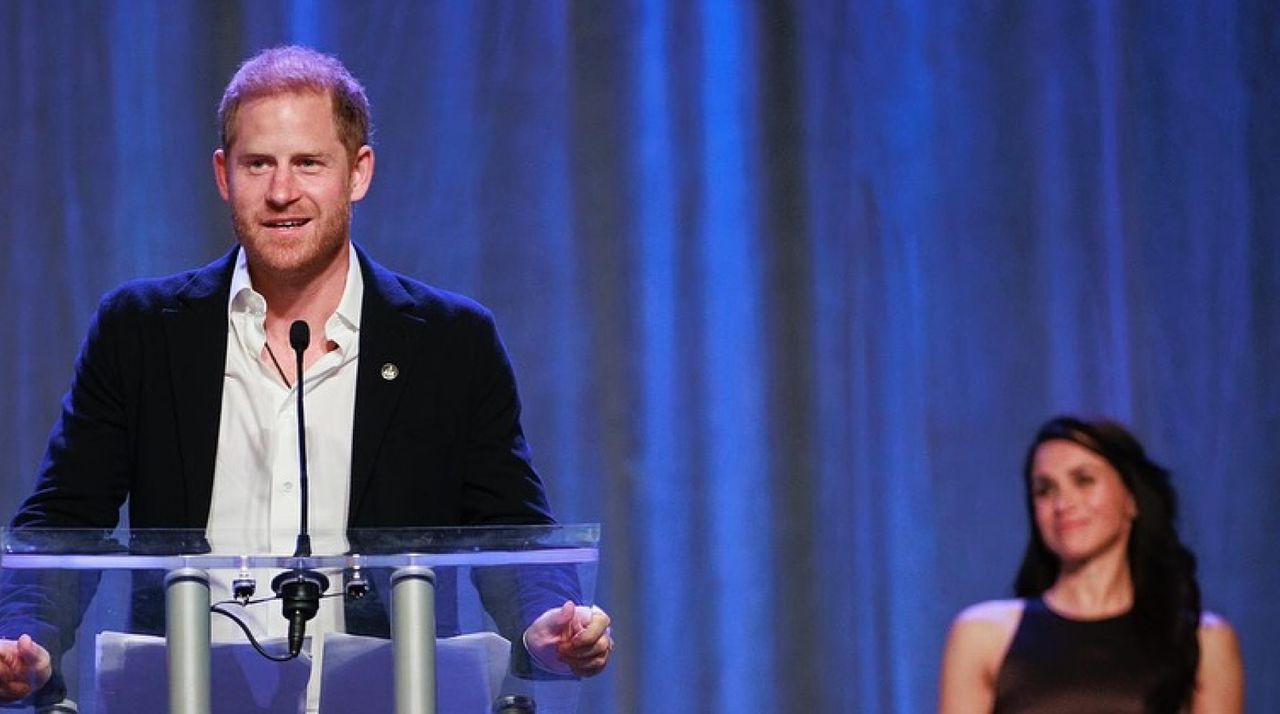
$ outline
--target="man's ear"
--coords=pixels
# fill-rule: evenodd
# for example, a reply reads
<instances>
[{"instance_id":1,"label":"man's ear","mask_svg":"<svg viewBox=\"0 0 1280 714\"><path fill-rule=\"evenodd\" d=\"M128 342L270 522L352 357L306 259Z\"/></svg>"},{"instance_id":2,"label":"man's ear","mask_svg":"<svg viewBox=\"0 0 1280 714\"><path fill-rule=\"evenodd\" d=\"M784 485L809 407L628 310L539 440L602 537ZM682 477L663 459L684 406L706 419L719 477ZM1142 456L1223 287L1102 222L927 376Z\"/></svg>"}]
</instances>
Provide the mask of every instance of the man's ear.
<instances>
[{"instance_id":1,"label":"man's ear","mask_svg":"<svg viewBox=\"0 0 1280 714\"><path fill-rule=\"evenodd\" d=\"M350 202L357 202L364 198L368 191L372 180L375 164L374 150L368 145L363 145L357 152L352 163L350 177L351 181Z\"/></svg>"},{"instance_id":2,"label":"man's ear","mask_svg":"<svg viewBox=\"0 0 1280 714\"><path fill-rule=\"evenodd\" d=\"M230 200L228 179L225 152L220 148L214 151L212 159L215 180L220 194L225 202Z\"/></svg>"}]
</instances>

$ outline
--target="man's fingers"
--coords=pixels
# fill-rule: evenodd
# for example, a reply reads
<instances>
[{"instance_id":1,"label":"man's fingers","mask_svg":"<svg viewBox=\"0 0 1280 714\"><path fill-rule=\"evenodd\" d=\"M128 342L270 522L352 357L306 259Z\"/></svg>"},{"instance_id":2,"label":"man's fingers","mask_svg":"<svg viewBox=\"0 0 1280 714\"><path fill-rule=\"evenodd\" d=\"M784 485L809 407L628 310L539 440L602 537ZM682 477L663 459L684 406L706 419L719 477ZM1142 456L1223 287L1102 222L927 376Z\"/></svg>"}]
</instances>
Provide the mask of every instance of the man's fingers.
<instances>
[{"instance_id":1,"label":"man's fingers","mask_svg":"<svg viewBox=\"0 0 1280 714\"><path fill-rule=\"evenodd\" d=\"M602 637L609 629L611 621L608 615L598 608L594 607L588 608L582 608L589 613L590 618L586 626L573 637L572 644L581 646L593 643Z\"/></svg>"},{"instance_id":2,"label":"man's fingers","mask_svg":"<svg viewBox=\"0 0 1280 714\"><path fill-rule=\"evenodd\" d=\"M553 622L557 628L562 629L568 626L574 621L576 607L572 602L567 600L559 609L556 613Z\"/></svg>"},{"instance_id":3,"label":"man's fingers","mask_svg":"<svg viewBox=\"0 0 1280 714\"><path fill-rule=\"evenodd\" d=\"M560 654L566 658L584 660L603 655L607 655L613 648L613 642L611 636L603 635L593 640L580 642L576 641L562 643L559 648Z\"/></svg>"},{"instance_id":4,"label":"man's fingers","mask_svg":"<svg viewBox=\"0 0 1280 714\"><path fill-rule=\"evenodd\" d=\"M17 640L0 640L0 701L7 702L17 701L28 696L37 688L47 681L51 667L48 652L25 634Z\"/></svg>"},{"instance_id":5,"label":"man's fingers","mask_svg":"<svg viewBox=\"0 0 1280 714\"><path fill-rule=\"evenodd\" d=\"M0 639L0 663L3 663L4 667L10 670L16 670L24 667L28 663L27 655L22 646L22 639L16 640ZM29 637L26 641L30 642Z\"/></svg>"},{"instance_id":6,"label":"man's fingers","mask_svg":"<svg viewBox=\"0 0 1280 714\"><path fill-rule=\"evenodd\" d=\"M46 653L42 648L35 644L29 635L23 634L17 641L17 652L23 663L32 666L38 666L42 658Z\"/></svg>"},{"instance_id":7,"label":"man's fingers","mask_svg":"<svg viewBox=\"0 0 1280 714\"><path fill-rule=\"evenodd\" d=\"M611 629L608 625L609 619L602 611L597 611L599 616L593 619L592 627L601 626L604 630L590 637L577 638L560 646L558 654L561 660L578 676L593 676L600 673L606 667L615 645Z\"/></svg>"},{"instance_id":8,"label":"man's fingers","mask_svg":"<svg viewBox=\"0 0 1280 714\"><path fill-rule=\"evenodd\" d=\"M543 637L557 639L564 637L564 632L568 630L574 616L573 604L568 601L558 608L549 609L539 616L531 628Z\"/></svg>"},{"instance_id":9,"label":"man's fingers","mask_svg":"<svg viewBox=\"0 0 1280 714\"><path fill-rule=\"evenodd\" d=\"M591 676L599 673L606 667L610 654L611 648L606 647L601 651L582 656L565 655L561 658L575 674L582 676Z\"/></svg>"}]
</instances>

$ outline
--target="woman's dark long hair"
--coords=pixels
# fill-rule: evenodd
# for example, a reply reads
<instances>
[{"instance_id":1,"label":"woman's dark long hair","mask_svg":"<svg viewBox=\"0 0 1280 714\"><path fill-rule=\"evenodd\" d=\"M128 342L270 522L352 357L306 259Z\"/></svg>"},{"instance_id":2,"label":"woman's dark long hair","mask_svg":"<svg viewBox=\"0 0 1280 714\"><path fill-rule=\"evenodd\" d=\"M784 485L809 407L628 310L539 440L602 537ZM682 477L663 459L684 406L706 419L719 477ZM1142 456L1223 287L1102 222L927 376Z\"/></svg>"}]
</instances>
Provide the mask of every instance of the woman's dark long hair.
<instances>
[{"instance_id":1,"label":"woman's dark long hair","mask_svg":"<svg viewBox=\"0 0 1280 714\"><path fill-rule=\"evenodd\" d=\"M1052 440L1071 441L1103 457L1117 470L1136 503L1138 513L1132 524L1127 553L1134 589L1133 613L1140 640L1155 658L1166 662L1165 674L1146 704L1149 712L1176 712L1186 705L1193 693L1199 657L1197 633L1202 610L1195 558L1176 533L1177 497L1168 471L1149 459L1139 442L1121 425L1107 420L1090 421L1061 415L1043 424L1028 450L1023 471L1026 504L1030 521L1030 539L1015 581L1015 591L1018 597L1037 597L1055 583L1061 566L1057 556L1048 549L1036 525L1031 479L1035 453L1042 443Z\"/></svg>"}]
</instances>

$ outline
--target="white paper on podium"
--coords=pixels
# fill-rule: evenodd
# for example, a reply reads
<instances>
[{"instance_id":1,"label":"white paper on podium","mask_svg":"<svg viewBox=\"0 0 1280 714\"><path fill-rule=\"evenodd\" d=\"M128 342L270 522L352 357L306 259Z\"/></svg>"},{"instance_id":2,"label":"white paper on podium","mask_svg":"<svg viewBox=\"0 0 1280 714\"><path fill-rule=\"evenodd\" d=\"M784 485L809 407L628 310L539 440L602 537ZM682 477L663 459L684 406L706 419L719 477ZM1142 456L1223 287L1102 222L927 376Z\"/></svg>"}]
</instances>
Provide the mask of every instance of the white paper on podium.
<instances>
[{"instance_id":1,"label":"white paper on podium","mask_svg":"<svg viewBox=\"0 0 1280 714\"><path fill-rule=\"evenodd\" d=\"M266 661L248 643L214 643L211 648L211 712L229 714L256 713L301 712L305 709L307 684L311 669L311 660L304 654L284 664ZM168 710L168 681L165 640L161 637L106 631L96 635L96 681L97 711L103 714L137 714L141 712L163 712ZM261 642L268 651L277 652L288 650L284 638L272 638Z\"/></svg>"},{"instance_id":2,"label":"white paper on podium","mask_svg":"<svg viewBox=\"0 0 1280 714\"><path fill-rule=\"evenodd\" d=\"M394 712L392 649L390 640L329 632L325 639L319 714L351 714L357 712ZM510 641L494 633L482 632L437 640L437 709L440 714L489 714L493 700L498 696L508 668L510 653Z\"/></svg>"},{"instance_id":3,"label":"white paper on podium","mask_svg":"<svg viewBox=\"0 0 1280 714\"><path fill-rule=\"evenodd\" d=\"M211 650L211 709L215 714L304 713L311 662L305 651L297 659L283 663L268 662L247 643L214 643ZM131 714L168 711L168 682L165 640L161 637L106 631L97 635L95 684L98 712L105 714ZM337 633L326 633L321 677L320 714L350 714L358 712L389 712L394 710L392 652L390 640ZM437 701L439 714L488 714L506 676L510 654L510 642L496 634L485 632L438 640L437 645ZM261 642L268 651L285 651L284 638L273 638Z\"/></svg>"}]
</instances>

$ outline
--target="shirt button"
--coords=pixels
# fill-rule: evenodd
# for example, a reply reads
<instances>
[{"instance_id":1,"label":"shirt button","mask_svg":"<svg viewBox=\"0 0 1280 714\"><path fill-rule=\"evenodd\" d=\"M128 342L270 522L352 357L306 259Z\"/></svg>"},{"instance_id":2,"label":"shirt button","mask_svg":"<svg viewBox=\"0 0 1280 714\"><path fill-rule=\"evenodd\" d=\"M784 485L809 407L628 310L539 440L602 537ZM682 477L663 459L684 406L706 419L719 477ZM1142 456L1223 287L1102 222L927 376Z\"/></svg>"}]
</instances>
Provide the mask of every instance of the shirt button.
<instances>
[{"instance_id":1,"label":"shirt button","mask_svg":"<svg viewBox=\"0 0 1280 714\"><path fill-rule=\"evenodd\" d=\"M283 482L283 489L286 493L292 491L293 487L293 482Z\"/></svg>"}]
</instances>

